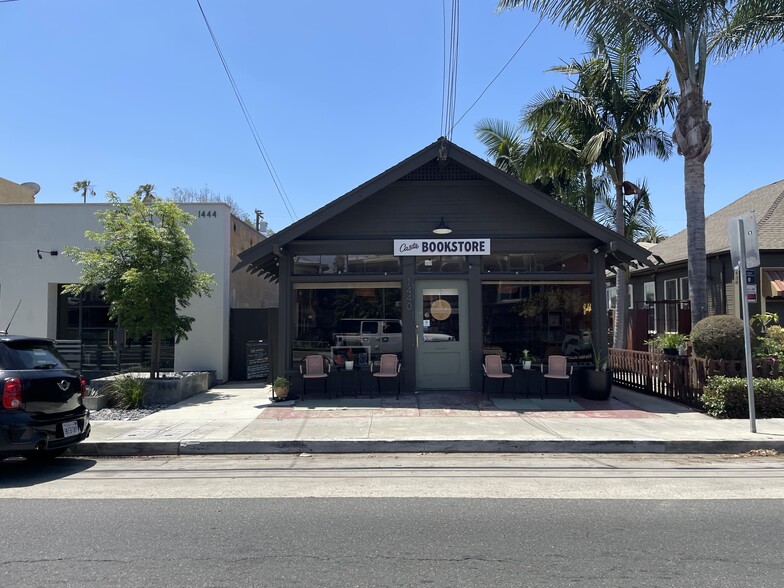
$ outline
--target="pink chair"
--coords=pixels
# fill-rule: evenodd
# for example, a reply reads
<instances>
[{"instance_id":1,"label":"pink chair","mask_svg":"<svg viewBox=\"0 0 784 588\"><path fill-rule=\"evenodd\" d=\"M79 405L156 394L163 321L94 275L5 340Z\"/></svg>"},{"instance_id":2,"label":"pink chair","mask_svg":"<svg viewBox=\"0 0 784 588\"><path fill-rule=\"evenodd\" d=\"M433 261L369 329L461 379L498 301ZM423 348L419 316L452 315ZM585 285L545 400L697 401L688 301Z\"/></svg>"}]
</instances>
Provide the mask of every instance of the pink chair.
<instances>
[{"instance_id":1,"label":"pink chair","mask_svg":"<svg viewBox=\"0 0 784 588\"><path fill-rule=\"evenodd\" d=\"M507 379L511 379L514 372L514 366L510 364L511 372L504 372L503 365L500 355L486 355L484 359L483 368L483 373L482 394L484 397L485 391L485 380L489 378L492 379L499 379L502 381L501 394L503 395L505 383ZM516 398L516 394L513 387L513 398Z\"/></svg>"},{"instance_id":2,"label":"pink chair","mask_svg":"<svg viewBox=\"0 0 784 588\"><path fill-rule=\"evenodd\" d=\"M327 379L330 368L330 364L326 357L322 355L309 355L304 358L300 364L300 372L303 378L303 390L302 399L304 400L306 393L308 380L324 379L324 392L327 396Z\"/></svg>"},{"instance_id":3,"label":"pink chair","mask_svg":"<svg viewBox=\"0 0 784 588\"><path fill-rule=\"evenodd\" d=\"M397 397L399 400L400 388L400 383L399 374L401 366L398 359L397 355L393 354L382 354L380 360L379 369L372 374L376 379L377 382L379 395L381 394L381 378L397 378Z\"/></svg>"},{"instance_id":4,"label":"pink chair","mask_svg":"<svg viewBox=\"0 0 784 588\"><path fill-rule=\"evenodd\" d=\"M568 399L571 403L571 388L570 384L572 371L573 367L568 365L568 361L566 357L561 355L552 355L548 357L548 365L547 372L543 374L543 384L545 388L545 392L549 394L549 381L553 380L566 381ZM542 370L544 373L544 365L542 365Z\"/></svg>"}]
</instances>

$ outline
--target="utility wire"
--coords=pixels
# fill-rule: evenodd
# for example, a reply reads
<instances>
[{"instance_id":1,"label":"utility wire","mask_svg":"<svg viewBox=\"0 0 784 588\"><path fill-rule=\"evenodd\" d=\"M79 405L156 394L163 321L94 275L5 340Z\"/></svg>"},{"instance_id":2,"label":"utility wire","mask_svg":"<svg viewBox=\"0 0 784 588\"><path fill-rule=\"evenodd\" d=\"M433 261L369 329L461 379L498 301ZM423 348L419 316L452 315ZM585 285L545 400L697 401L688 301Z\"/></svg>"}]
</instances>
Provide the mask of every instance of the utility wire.
<instances>
[{"instance_id":1,"label":"utility wire","mask_svg":"<svg viewBox=\"0 0 784 588\"><path fill-rule=\"evenodd\" d=\"M526 37L521 44L501 69L492 79L480 94L478 97L449 130L450 136L454 126L455 128L480 100L490 87L506 69L516 56L522 49L543 21L543 18L540 19L531 31Z\"/></svg>"},{"instance_id":2,"label":"utility wire","mask_svg":"<svg viewBox=\"0 0 784 588\"><path fill-rule=\"evenodd\" d=\"M442 2L444 22L444 70L442 78L442 99L441 136L451 140L451 131L453 125L456 102L459 44L459 0L452 0L450 19L449 40L447 44L446 22L447 18L445 0Z\"/></svg>"},{"instance_id":3,"label":"utility wire","mask_svg":"<svg viewBox=\"0 0 784 588\"><path fill-rule=\"evenodd\" d=\"M202 6L200 0L196 0L197 4L208 30L218 55L226 73L243 114L251 132L255 142L278 193L292 221L296 220L296 214L280 179L275 170L270 157L265 148L242 97L210 24Z\"/></svg>"}]
</instances>

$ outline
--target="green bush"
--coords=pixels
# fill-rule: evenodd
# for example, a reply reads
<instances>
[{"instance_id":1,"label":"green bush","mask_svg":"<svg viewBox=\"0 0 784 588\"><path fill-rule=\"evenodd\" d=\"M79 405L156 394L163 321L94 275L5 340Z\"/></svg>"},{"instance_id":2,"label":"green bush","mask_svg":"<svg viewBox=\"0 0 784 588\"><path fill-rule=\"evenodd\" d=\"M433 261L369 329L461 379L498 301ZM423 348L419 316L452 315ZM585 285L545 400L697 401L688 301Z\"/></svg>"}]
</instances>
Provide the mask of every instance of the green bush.
<instances>
[{"instance_id":1,"label":"green bush","mask_svg":"<svg viewBox=\"0 0 784 588\"><path fill-rule=\"evenodd\" d=\"M757 338L754 356L760 358L766 358L770 357L780 360L784 360L784 328L777 325L768 326L764 335Z\"/></svg>"},{"instance_id":2,"label":"green bush","mask_svg":"<svg viewBox=\"0 0 784 588\"><path fill-rule=\"evenodd\" d=\"M702 395L702 403L708 414L716 418L749 418L748 406L747 378L731 378L723 376L712 376L707 382ZM773 379L755 378L754 383L755 412L757 417L764 418L784 418L784 378Z\"/></svg>"},{"instance_id":3,"label":"green bush","mask_svg":"<svg viewBox=\"0 0 784 588\"><path fill-rule=\"evenodd\" d=\"M109 395L111 405L122 409L133 409L142 407L144 403L144 388L143 381L129 374L117 377L104 387L103 391Z\"/></svg>"},{"instance_id":4,"label":"green bush","mask_svg":"<svg viewBox=\"0 0 784 588\"><path fill-rule=\"evenodd\" d=\"M742 360L745 356L743 321L736 317L728 315L716 315L704 318L693 327L690 337L694 354L699 357L709 359Z\"/></svg>"}]
</instances>

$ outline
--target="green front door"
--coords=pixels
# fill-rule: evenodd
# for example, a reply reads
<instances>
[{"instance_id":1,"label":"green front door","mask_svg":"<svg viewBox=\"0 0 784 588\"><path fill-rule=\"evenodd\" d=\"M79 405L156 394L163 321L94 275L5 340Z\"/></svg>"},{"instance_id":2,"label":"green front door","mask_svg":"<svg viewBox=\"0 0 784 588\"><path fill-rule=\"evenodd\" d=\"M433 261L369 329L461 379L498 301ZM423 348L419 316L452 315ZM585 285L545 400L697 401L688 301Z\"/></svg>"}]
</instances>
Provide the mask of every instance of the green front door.
<instances>
[{"instance_id":1,"label":"green front door","mask_svg":"<svg viewBox=\"0 0 784 588\"><path fill-rule=\"evenodd\" d=\"M470 388L468 321L467 280L419 280L416 284L415 322L416 338L416 390L466 390Z\"/></svg>"}]
</instances>

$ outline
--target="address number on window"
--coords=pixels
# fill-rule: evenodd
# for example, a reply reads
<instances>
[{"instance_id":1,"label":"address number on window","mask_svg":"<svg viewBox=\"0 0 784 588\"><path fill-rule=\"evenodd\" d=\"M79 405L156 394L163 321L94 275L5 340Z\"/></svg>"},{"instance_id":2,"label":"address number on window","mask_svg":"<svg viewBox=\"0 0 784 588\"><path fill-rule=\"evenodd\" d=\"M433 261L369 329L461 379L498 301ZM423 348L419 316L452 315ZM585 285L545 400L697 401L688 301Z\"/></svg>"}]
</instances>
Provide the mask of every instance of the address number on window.
<instances>
[{"instance_id":1,"label":"address number on window","mask_svg":"<svg viewBox=\"0 0 784 588\"><path fill-rule=\"evenodd\" d=\"M197 216L199 218L216 218L217 216L217 212L215 211L209 211L199 210Z\"/></svg>"}]
</instances>

